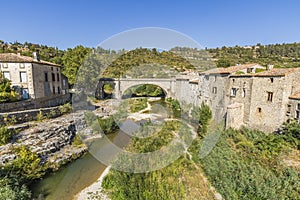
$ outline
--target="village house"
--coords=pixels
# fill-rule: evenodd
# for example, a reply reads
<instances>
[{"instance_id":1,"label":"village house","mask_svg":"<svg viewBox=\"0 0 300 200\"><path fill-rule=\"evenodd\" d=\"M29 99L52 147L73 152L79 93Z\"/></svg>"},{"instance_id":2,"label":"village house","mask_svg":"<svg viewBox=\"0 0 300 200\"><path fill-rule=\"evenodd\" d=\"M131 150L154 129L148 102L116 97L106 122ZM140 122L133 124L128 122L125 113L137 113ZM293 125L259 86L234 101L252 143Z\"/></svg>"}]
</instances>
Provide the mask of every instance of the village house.
<instances>
[{"instance_id":1,"label":"village house","mask_svg":"<svg viewBox=\"0 0 300 200\"><path fill-rule=\"evenodd\" d=\"M200 73L199 87L201 100L208 104L213 112L214 119L219 120L225 119L227 127L239 128L243 125L253 128L268 132L272 132L281 126L285 122L291 119L295 119L299 120L300 116L300 68L273 68L271 65L266 68L257 64L248 64L244 65L239 65L226 68L217 68Z\"/></svg>"},{"instance_id":2,"label":"village house","mask_svg":"<svg viewBox=\"0 0 300 200\"><path fill-rule=\"evenodd\" d=\"M34 52L33 57L23 56L19 54L9 53L4 53L0 54L0 70L4 77L10 80L12 86L16 91L20 93L22 99L37 99L45 97L53 97L65 94L68 92L68 82L66 77L61 74L61 70L60 65L45 61L39 59L38 53Z\"/></svg>"}]
</instances>

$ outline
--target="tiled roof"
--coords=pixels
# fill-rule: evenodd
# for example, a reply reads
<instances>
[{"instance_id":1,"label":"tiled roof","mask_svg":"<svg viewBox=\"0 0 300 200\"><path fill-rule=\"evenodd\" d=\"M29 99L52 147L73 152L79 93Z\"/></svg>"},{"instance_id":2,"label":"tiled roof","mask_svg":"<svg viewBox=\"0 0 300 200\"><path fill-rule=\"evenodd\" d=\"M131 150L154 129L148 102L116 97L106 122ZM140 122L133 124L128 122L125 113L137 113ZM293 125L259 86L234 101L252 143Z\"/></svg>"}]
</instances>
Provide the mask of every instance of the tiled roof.
<instances>
[{"instance_id":1,"label":"tiled roof","mask_svg":"<svg viewBox=\"0 0 300 200\"><path fill-rule=\"evenodd\" d=\"M54 63L49 62L41 60L38 61L33 59L32 57L17 55L19 54L9 53L1 53L0 56L0 62L15 63L36 63L41 64L54 66L59 67L61 66Z\"/></svg>"},{"instance_id":2,"label":"tiled roof","mask_svg":"<svg viewBox=\"0 0 300 200\"><path fill-rule=\"evenodd\" d=\"M271 70L264 71L253 75L256 76L284 76L297 71L300 70L300 68L274 68Z\"/></svg>"},{"instance_id":3,"label":"tiled roof","mask_svg":"<svg viewBox=\"0 0 300 200\"><path fill-rule=\"evenodd\" d=\"M295 93L288 97L291 99L295 99L300 100L300 91L299 91Z\"/></svg>"},{"instance_id":4,"label":"tiled roof","mask_svg":"<svg viewBox=\"0 0 300 200\"><path fill-rule=\"evenodd\" d=\"M252 67L257 66L263 67L255 63L250 63L252 64L246 64L233 66L225 68L216 68L205 71L200 74L229 74L242 70Z\"/></svg>"}]
</instances>

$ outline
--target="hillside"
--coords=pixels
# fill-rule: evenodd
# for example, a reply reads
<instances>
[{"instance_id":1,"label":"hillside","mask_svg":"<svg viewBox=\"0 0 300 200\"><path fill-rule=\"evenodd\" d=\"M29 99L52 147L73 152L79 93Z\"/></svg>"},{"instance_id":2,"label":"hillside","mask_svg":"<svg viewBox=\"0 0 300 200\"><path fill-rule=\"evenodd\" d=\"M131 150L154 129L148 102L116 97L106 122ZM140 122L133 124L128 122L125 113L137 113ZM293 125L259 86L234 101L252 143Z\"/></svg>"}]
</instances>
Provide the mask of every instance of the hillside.
<instances>
[{"instance_id":1,"label":"hillside","mask_svg":"<svg viewBox=\"0 0 300 200\"><path fill-rule=\"evenodd\" d=\"M245 63L249 63L253 62L258 63L266 67L268 64L272 64L276 67L300 67L300 43L294 43L292 44L276 44L264 45L258 44L254 46L250 46L244 47L240 46L230 47L225 47L212 49L208 49L213 59L215 60L218 67L226 67L234 65L238 63L244 64Z\"/></svg>"}]
</instances>

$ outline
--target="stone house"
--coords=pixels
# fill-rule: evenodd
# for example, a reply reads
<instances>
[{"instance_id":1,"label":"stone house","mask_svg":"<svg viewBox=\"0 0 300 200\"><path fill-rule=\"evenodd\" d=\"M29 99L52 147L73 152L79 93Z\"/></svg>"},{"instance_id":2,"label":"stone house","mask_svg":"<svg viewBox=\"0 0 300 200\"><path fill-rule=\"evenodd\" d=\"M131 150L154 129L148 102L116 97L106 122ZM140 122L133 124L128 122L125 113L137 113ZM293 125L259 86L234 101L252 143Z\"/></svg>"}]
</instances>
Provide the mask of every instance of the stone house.
<instances>
[{"instance_id":1,"label":"stone house","mask_svg":"<svg viewBox=\"0 0 300 200\"><path fill-rule=\"evenodd\" d=\"M230 75L230 87L231 93L230 100L230 104L240 104L239 108L228 110L229 116L235 116L231 113L235 113L236 117L239 116L240 121L236 123L231 123L230 118L227 118L228 126L239 128L242 125L268 132L271 132L278 128L290 118L288 111L288 109L296 113L296 103L292 103L293 94L298 91L300 91L300 68L276 68L255 74L235 75Z\"/></svg>"},{"instance_id":2,"label":"stone house","mask_svg":"<svg viewBox=\"0 0 300 200\"><path fill-rule=\"evenodd\" d=\"M232 66L227 68L216 68L200 73L199 84L200 95L199 96L201 102L205 102L208 106L209 105L212 111L213 117L216 121L219 121L226 118L227 112L227 107L230 103L230 97L232 92L230 89L230 76L237 74L254 74L256 71L265 69L265 67L259 65L254 63L255 64L248 64ZM235 92L237 91L232 91Z\"/></svg>"},{"instance_id":3,"label":"stone house","mask_svg":"<svg viewBox=\"0 0 300 200\"><path fill-rule=\"evenodd\" d=\"M289 101L287 107L286 115L288 118L288 120L293 119L298 121L299 123L300 121L300 91L295 93L290 96L289 97Z\"/></svg>"},{"instance_id":4,"label":"stone house","mask_svg":"<svg viewBox=\"0 0 300 200\"><path fill-rule=\"evenodd\" d=\"M0 70L3 74L5 78L9 79L13 88L20 92L22 99L37 99L45 97L53 97L68 93L68 81L66 77L61 74L61 70L60 65L45 61L39 59L39 55L34 52L33 57L23 56L19 54L9 53L4 53L0 54Z\"/></svg>"}]
</instances>

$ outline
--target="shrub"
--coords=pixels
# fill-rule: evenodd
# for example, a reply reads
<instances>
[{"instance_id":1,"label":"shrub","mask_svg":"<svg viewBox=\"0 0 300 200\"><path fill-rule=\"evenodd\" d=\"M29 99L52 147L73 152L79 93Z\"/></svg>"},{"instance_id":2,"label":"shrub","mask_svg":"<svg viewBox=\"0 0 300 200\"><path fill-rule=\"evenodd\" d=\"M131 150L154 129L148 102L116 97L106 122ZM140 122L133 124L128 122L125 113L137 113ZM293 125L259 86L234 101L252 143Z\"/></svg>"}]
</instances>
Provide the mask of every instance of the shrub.
<instances>
[{"instance_id":1,"label":"shrub","mask_svg":"<svg viewBox=\"0 0 300 200\"><path fill-rule=\"evenodd\" d=\"M9 143L13 136L13 131L6 128L7 127L2 126L1 128L0 126L0 145L3 145Z\"/></svg>"}]
</instances>

